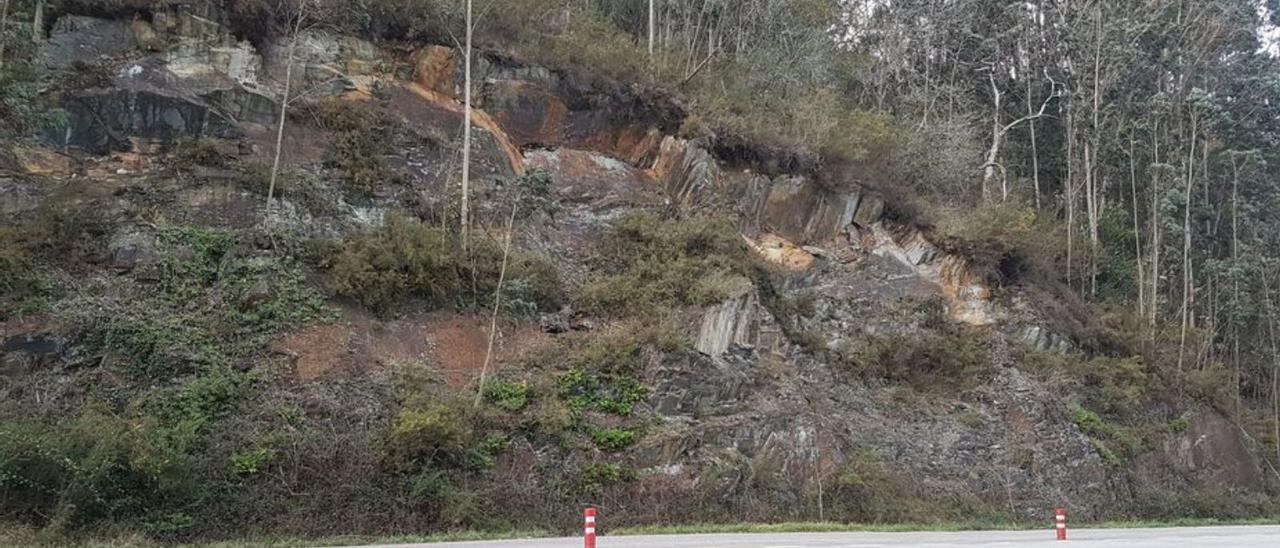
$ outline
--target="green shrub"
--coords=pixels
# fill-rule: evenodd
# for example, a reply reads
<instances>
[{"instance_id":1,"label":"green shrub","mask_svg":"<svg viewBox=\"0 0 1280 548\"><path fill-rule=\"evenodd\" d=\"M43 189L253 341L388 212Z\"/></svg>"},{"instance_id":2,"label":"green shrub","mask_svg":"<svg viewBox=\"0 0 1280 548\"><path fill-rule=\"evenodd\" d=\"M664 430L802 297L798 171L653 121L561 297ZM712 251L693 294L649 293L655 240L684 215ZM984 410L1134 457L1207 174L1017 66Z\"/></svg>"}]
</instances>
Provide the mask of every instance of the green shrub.
<instances>
[{"instance_id":1,"label":"green shrub","mask_svg":"<svg viewBox=\"0 0 1280 548\"><path fill-rule=\"evenodd\" d=\"M500 378L491 380L485 387L484 394L486 399L501 409L513 412L522 410L528 402L528 383L524 381L514 381Z\"/></svg>"},{"instance_id":2,"label":"green shrub","mask_svg":"<svg viewBox=\"0 0 1280 548\"><path fill-rule=\"evenodd\" d=\"M387 166L384 157L391 152L392 138L394 131L394 119L379 109L366 104L334 98L326 98L309 104L304 110L307 118L323 129L337 133L332 145L331 154L325 160L326 167L337 169L343 176L346 183L360 190L367 192L379 186L402 183L402 176Z\"/></svg>"},{"instance_id":3,"label":"green shrub","mask_svg":"<svg viewBox=\"0 0 1280 548\"><path fill-rule=\"evenodd\" d=\"M1215 364L1207 367L1188 370L1183 373L1187 395L1198 400L1222 409L1228 409L1233 403L1233 372L1220 364Z\"/></svg>"},{"instance_id":4,"label":"green shrub","mask_svg":"<svg viewBox=\"0 0 1280 548\"><path fill-rule=\"evenodd\" d=\"M1135 429L1113 425L1105 420L1098 414L1076 403L1071 403L1068 409L1072 420L1089 439L1091 445L1108 467L1118 467L1128 459L1144 450L1144 442L1139 432Z\"/></svg>"},{"instance_id":5,"label":"green shrub","mask_svg":"<svg viewBox=\"0 0 1280 548\"><path fill-rule=\"evenodd\" d=\"M400 410L391 427L388 442L388 455L399 468L445 464L460 464L472 435L470 421L460 404L439 403L423 408L412 408Z\"/></svg>"},{"instance_id":6,"label":"green shrub","mask_svg":"<svg viewBox=\"0 0 1280 548\"><path fill-rule=\"evenodd\" d=\"M265 448L259 448L249 452L234 454L229 459L229 463L233 474L240 476L250 476L257 475L264 471L266 468L276 456L276 451Z\"/></svg>"},{"instance_id":7,"label":"green shrub","mask_svg":"<svg viewBox=\"0 0 1280 548\"><path fill-rule=\"evenodd\" d=\"M164 422L169 425L186 423L198 429L218 419L228 416L232 411L234 406L246 396L249 383L243 374L219 371L206 374L192 379L176 390L159 392L153 395L147 406Z\"/></svg>"},{"instance_id":8,"label":"green shrub","mask_svg":"<svg viewBox=\"0 0 1280 548\"><path fill-rule=\"evenodd\" d=\"M1089 438L1089 442L1091 446L1102 460L1105 466L1109 468L1119 468L1123 463L1122 459L1113 452L1104 441L1094 438Z\"/></svg>"},{"instance_id":9,"label":"green shrub","mask_svg":"<svg viewBox=\"0 0 1280 548\"><path fill-rule=\"evenodd\" d=\"M52 525L67 531L76 531L96 523L119 523L142 518L166 508L177 508L197 498L200 492L191 456L169 445L153 424L144 420L132 420L90 409L79 417L56 423L0 422L0 510L9 516L43 526Z\"/></svg>"},{"instance_id":10,"label":"green shrub","mask_svg":"<svg viewBox=\"0 0 1280 548\"><path fill-rule=\"evenodd\" d=\"M282 168L277 175L276 185L272 191L270 184L270 166L259 162L241 161L234 164L236 175L234 182L241 188L265 199L270 191L276 200L287 200L316 216L337 216L341 211L342 199L334 194L319 178L312 173L302 170Z\"/></svg>"},{"instance_id":11,"label":"green shrub","mask_svg":"<svg viewBox=\"0 0 1280 548\"><path fill-rule=\"evenodd\" d=\"M1069 406L1072 421L1087 435L1110 436L1114 434L1115 430L1102 419L1098 414L1074 403Z\"/></svg>"},{"instance_id":12,"label":"green shrub","mask_svg":"<svg viewBox=\"0 0 1280 548\"><path fill-rule=\"evenodd\" d=\"M602 449L609 451L619 451L632 445L635 441L637 436L635 431L621 428L607 428L593 427L589 429L589 434L593 442Z\"/></svg>"},{"instance_id":13,"label":"green shrub","mask_svg":"<svg viewBox=\"0 0 1280 548\"><path fill-rule=\"evenodd\" d=\"M54 295L54 285L49 278L49 274L37 265L34 259L21 244L17 232L11 228L0 225L0 321L13 317L47 310L50 298Z\"/></svg>"},{"instance_id":14,"label":"green shrub","mask_svg":"<svg viewBox=\"0 0 1280 548\"><path fill-rule=\"evenodd\" d=\"M7 46L6 63L3 71L0 71L0 137L15 137L22 136L35 132L48 123L48 115L40 96L44 86L39 80L39 73L28 64L14 62L12 52Z\"/></svg>"},{"instance_id":15,"label":"green shrub","mask_svg":"<svg viewBox=\"0 0 1280 548\"><path fill-rule=\"evenodd\" d=\"M453 233L402 217L390 217L382 228L347 239L333 264L332 272L334 289L380 311L388 311L411 296L423 299L432 307L455 306L462 307L475 306L491 299L496 290L501 267L502 251L493 241L473 239L471 250L463 251L459 238ZM541 257L515 252L509 259L506 282L517 291L503 296L505 300L518 300L529 303L534 310L553 310L557 308L560 292L555 269Z\"/></svg>"},{"instance_id":16,"label":"green shrub","mask_svg":"<svg viewBox=\"0 0 1280 548\"><path fill-rule=\"evenodd\" d=\"M603 488L620 483L634 481L636 477L635 472L619 465L607 463L590 463L584 467L580 475L580 489L584 492L590 494L598 493Z\"/></svg>"},{"instance_id":17,"label":"green shrub","mask_svg":"<svg viewBox=\"0 0 1280 548\"><path fill-rule=\"evenodd\" d=\"M325 316L324 299L308 285L300 267L288 260L265 254L251 254L240 246L234 235L222 231L180 227L160 229L158 236L161 263L159 283L142 287L122 278L120 288L99 287L57 307L62 316L81 333L88 348L103 357L103 363L121 368L139 377L162 378L185 374L205 368L235 365L259 352L280 331Z\"/></svg>"},{"instance_id":18,"label":"green shrub","mask_svg":"<svg viewBox=\"0 0 1280 548\"><path fill-rule=\"evenodd\" d=\"M635 404L643 400L648 391L638 380L632 377L591 371L578 367L561 376L559 380L559 395L566 403L572 417L579 418L587 411L598 411L623 416L631 415Z\"/></svg>"},{"instance_id":19,"label":"green shrub","mask_svg":"<svg viewBox=\"0 0 1280 548\"><path fill-rule=\"evenodd\" d=\"M1150 390L1151 380L1147 374L1141 356L1123 357L1098 356L1082 364L1077 364L1078 374L1084 382L1087 404L1106 413L1123 413L1140 407L1145 402Z\"/></svg>"},{"instance_id":20,"label":"green shrub","mask_svg":"<svg viewBox=\"0 0 1280 548\"><path fill-rule=\"evenodd\" d=\"M599 265L606 273L605 279L587 285L578 296L583 308L598 313L643 315L670 306L715 304L749 286L749 282L740 272L745 255L741 238L729 223L716 219L664 220L647 213L627 215L615 223L601 250Z\"/></svg>"},{"instance_id":21,"label":"green shrub","mask_svg":"<svg viewBox=\"0 0 1280 548\"><path fill-rule=\"evenodd\" d=\"M478 446L468 451L465 467L474 470L483 470L491 468L495 465L497 456L507 449L511 441L505 434L490 434L481 441Z\"/></svg>"},{"instance_id":22,"label":"green shrub","mask_svg":"<svg viewBox=\"0 0 1280 548\"><path fill-rule=\"evenodd\" d=\"M851 521L870 523L882 523L937 519L937 508L921 491L918 483L908 474L901 472L878 455L864 450L851 455L835 473L829 482L831 509L833 513Z\"/></svg>"},{"instance_id":23,"label":"green shrub","mask_svg":"<svg viewBox=\"0 0 1280 548\"><path fill-rule=\"evenodd\" d=\"M71 264L92 261L104 246L111 229L111 220L102 204L88 200L76 188L64 187L42 201L38 208L14 227L8 235L14 239L6 245L15 245L33 259L62 264Z\"/></svg>"},{"instance_id":24,"label":"green shrub","mask_svg":"<svg viewBox=\"0 0 1280 548\"><path fill-rule=\"evenodd\" d=\"M183 512L176 512L143 521L143 531L152 537L169 538L177 536L192 529L197 525L197 519Z\"/></svg>"},{"instance_id":25,"label":"green shrub","mask_svg":"<svg viewBox=\"0 0 1280 548\"><path fill-rule=\"evenodd\" d=\"M895 125L891 114L877 111L851 110L838 113L834 130L829 134L823 146L823 151L825 155L843 158L856 163L868 163L874 160L890 158L895 141Z\"/></svg>"}]
</instances>

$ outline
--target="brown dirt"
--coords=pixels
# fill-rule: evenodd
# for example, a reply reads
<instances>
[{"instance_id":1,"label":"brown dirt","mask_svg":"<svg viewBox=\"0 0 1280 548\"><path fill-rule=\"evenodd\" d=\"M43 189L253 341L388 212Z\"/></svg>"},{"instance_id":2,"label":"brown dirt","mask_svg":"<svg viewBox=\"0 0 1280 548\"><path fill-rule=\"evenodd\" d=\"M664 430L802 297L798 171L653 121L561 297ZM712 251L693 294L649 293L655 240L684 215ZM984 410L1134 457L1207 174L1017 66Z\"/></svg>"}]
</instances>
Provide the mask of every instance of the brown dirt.
<instances>
[{"instance_id":1,"label":"brown dirt","mask_svg":"<svg viewBox=\"0 0 1280 548\"><path fill-rule=\"evenodd\" d=\"M347 364L352 332L347 328L337 325L320 325L307 328L287 336L275 346L277 351L290 357L294 363L295 373L300 380L307 381L314 380Z\"/></svg>"},{"instance_id":2,"label":"brown dirt","mask_svg":"<svg viewBox=\"0 0 1280 548\"><path fill-rule=\"evenodd\" d=\"M339 323L311 326L286 336L275 345L276 351L291 358L297 379L307 381L342 374L357 374L406 363L423 363L439 371L444 382L450 387L461 388L477 379L483 366L488 342L488 319L481 315L461 315L449 313L437 313L387 322L377 321L348 309ZM533 325L503 326L501 322L491 372L498 370L503 363L517 357L544 334Z\"/></svg>"}]
</instances>

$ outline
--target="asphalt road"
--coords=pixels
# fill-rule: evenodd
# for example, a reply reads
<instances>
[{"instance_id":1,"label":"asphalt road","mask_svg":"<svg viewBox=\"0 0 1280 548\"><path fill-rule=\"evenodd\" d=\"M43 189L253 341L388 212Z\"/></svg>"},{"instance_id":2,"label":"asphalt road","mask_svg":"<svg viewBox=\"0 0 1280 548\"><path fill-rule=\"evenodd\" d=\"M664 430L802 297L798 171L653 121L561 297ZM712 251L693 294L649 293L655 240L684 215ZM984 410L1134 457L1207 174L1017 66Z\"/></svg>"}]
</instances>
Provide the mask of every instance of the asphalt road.
<instances>
[{"instance_id":1,"label":"asphalt road","mask_svg":"<svg viewBox=\"0 0 1280 548\"><path fill-rule=\"evenodd\" d=\"M1143 548L1171 547L1184 548L1219 547L1280 548L1280 526L1246 526L1242 527L1196 527L1192 528L1069 530L1069 541L1057 542L1052 529L1037 531L881 533L715 534L599 537L596 548L804 548L819 547L864 548L910 546L936 548L988 546L1004 547L1043 546L1047 547L1064 546ZM402 545L396 547L445 548L478 547L513 548L576 548L582 546L582 538L543 539Z\"/></svg>"}]
</instances>

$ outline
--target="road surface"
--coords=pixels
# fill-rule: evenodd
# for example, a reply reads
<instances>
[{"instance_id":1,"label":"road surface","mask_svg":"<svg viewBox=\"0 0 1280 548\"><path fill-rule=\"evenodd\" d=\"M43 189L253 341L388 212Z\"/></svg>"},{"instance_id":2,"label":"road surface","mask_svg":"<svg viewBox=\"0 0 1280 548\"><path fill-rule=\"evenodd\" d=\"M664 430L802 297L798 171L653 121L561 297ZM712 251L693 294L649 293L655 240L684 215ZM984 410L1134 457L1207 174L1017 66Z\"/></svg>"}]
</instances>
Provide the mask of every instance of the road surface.
<instances>
[{"instance_id":1,"label":"road surface","mask_svg":"<svg viewBox=\"0 0 1280 548\"><path fill-rule=\"evenodd\" d=\"M992 546L1009 548L1027 546L1061 547L1186 548L1214 547L1251 548L1280 548L1280 526L1243 526L1141 529L1071 529L1068 542L1056 542L1053 529L1034 531L878 533L709 534L705 535L671 535L598 537L597 548L865 548L906 546L936 548ZM582 546L581 538L542 539L401 545L394 547L446 548L483 547L506 548L577 548Z\"/></svg>"}]
</instances>

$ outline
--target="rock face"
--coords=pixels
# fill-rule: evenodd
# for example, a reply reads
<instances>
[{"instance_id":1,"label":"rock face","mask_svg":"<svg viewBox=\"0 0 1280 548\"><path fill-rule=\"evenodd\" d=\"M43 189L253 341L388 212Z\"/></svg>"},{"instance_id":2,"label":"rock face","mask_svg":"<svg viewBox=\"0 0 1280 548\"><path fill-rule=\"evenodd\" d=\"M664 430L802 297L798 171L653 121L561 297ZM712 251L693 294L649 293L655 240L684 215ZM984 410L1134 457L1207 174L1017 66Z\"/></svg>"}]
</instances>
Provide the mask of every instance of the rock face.
<instances>
[{"instance_id":1,"label":"rock face","mask_svg":"<svg viewBox=\"0 0 1280 548\"><path fill-rule=\"evenodd\" d=\"M457 60L453 49L442 46L431 45L423 48L414 53L413 57L414 69L414 82L422 87L451 98L456 97L456 84L454 80L454 76L457 70Z\"/></svg>"},{"instance_id":2,"label":"rock face","mask_svg":"<svg viewBox=\"0 0 1280 548\"><path fill-rule=\"evenodd\" d=\"M662 141L651 170L654 176L660 183L671 201L685 210L693 206L693 201L718 182L720 174L719 166L713 157L700 147L692 146L688 141L667 136Z\"/></svg>"},{"instance_id":3,"label":"rock face","mask_svg":"<svg viewBox=\"0 0 1280 548\"><path fill-rule=\"evenodd\" d=\"M42 46L37 55L37 62L50 69L61 69L68 68L78 63L94 63L101 57L117 55L133 49L137 44L128 22L80 16L65 16L57 20L52 29L49 38Z\"/></svg>"},{"instance_id":4,"label":"rock face","mask_svg":"<svg viewBox=\"0 0 1280 548\"><path fill-rule=\"evenodd\" d=\"M773 234L764 234L757 240L744 236L746 242L751 249L767 261L793 271L805 271L814 264L815 258L813 254L783 238Z\"/></svg>"},{"instance_id":5,"label":"rock face","mask_svg":"<svg viewBox=\"0 0 1280 548\"><path fill-rule=\"evenodd\" d=\"M669 102L647 98L634 90L596 82L584 82L541 67L520 65L494 55L481 55L473 60L473 80L477 88L473 103L500 124L519 148L564 147L601 153L635 165L648 167L657 153L663 134L673 133L681 117L679 110ZM448 99L458 99L463 79L456 52L439 46L427 46L410 55L415 84Z\"/></svg>"},{"instance_id":6,"label":"rock face","mask_svg":"<svg viewBox=\"0 0 1280 548\"><path fill-rule=\"evenodd\" d=\"M873 242L872 253L894 259L900 262L921 278L937 285L948 301L950 316L956 321L971 325L982 326L995 324L999 317L990 300L990 292L969 268L967 259L956 255L946 254L931 243L916 229L899 230L901 234L895 237L889 230L882 226L874 226L871 232Z\"/></svg>"},{"instance_id":7,"label":"rock face","mask_svg":"<svg viewBox=\"0 0 1280 548\"><path fill-rule=\"evenodd\" d=\"M354 37L335 35L323 31L308 30L299 34L293 57L292 89L299 92L306 90L309 94L334 95L349 91L371 91L379 59L379 51L371 43ZM287 72L290 43L277 43L268 44L263 50L264 68L274 86L279 88Z\"/></svg>"},{"instance_id":8,"label":"rock face","mask_svg":"<svg viewBox=\"0 0 1280 548\"><path fill-rule=\"evenodd\" d=\"M743 349L750 350L756 347L761 335L761 316L763 312L754 291L747 291L740 295L729 299L719 305L713 306L704 314L695 347L700 352L714 358L720 357L733 346Z\"/></svg>"},{"instance_id":9,"label":"rock face","mask_svg":"<svg viewBox=\"0 0 1280 548\"><path fill-rule=\"evenodd\" d=\"M136 149L141 142L168 143L181 138L209 136L227 138L238 137L240 123L268 124L272 121L273 100L244 86L256 85L261 62L246 43L221 47L207 42L224 36L192 23L194 15L185 15L186 25L173 24L176 34L163 39L175 41L174 49L156 55L137 49L139 42L157 42L154 25L70 16L58 20L50 40L40 47L39 56L52 68L63 68L77 61L115 68L112 80L101 86L74 91L66 96L67 129L46 136L55 145L77 147L96 154Z\"/></svg>"}]
</instances>

